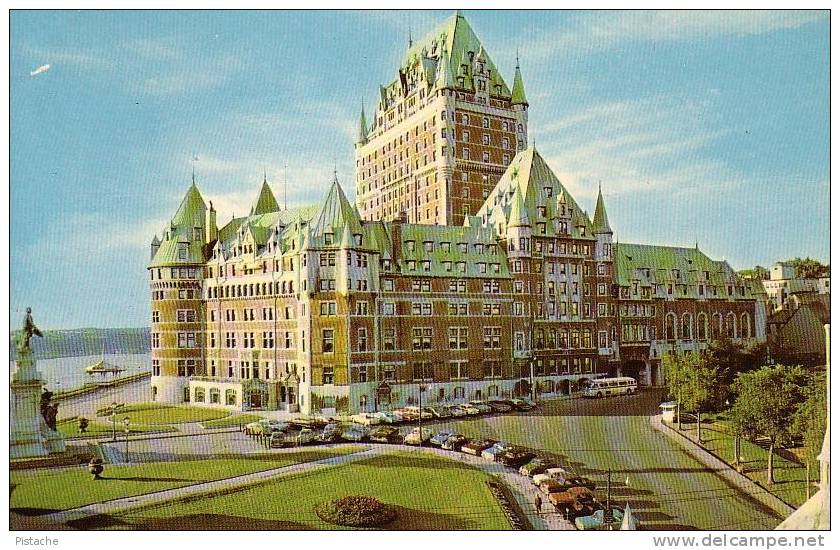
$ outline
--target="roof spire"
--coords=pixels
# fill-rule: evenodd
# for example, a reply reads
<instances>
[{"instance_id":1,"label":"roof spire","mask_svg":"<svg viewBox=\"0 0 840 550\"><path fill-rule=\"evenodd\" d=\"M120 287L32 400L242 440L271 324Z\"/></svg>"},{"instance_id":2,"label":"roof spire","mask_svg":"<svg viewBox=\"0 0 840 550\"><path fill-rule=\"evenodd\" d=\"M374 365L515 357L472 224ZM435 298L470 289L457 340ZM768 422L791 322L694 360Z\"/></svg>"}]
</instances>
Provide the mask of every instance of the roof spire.
<instances>
[{"instance_id":1,"label":"roof spire","mask_svg":"<svg viewBox=\"0 0 840 550\"><path fill-rule=\"evenodd\" d=\"M526 98L523 82L520 69L518 49L517 51L514 81L511 96L511 101L513 105L519 104L528 106L528 102Z\"/></svg>"},{"instance_id":2,"label":"roof spire","mask_svg":"<svg viewBox=\"0 0 840 550\"><path fill-rule=\"evenodd\" d=\"M287 163L284 162L284 184L283 188L284 200L284 210L288 210L287 201L287 184L288 186L287 177Z\"/></svg>"},{"instance_id":3,"label":"roof spire","mask_svg":"<svg viewBox=\"0 0 840 550\"><path fill-rule=\"evenodd\" d=\"M601 189L601 184L599 179L598 195L595 212L593 219L594 233L612 233L608 219Z\"/></svg>"},{"instance_id":4,"label":"roof spire","mask_svg":"<svg viewBox=\"0 0 840 550\"><path fill-rule=\"evenodd\" d=\"M359 131L357 139L357 144L361 145L366 144L368 140L367 138L368 128L364 108L364 102L362 101L361 111L360 114Z\"/></svg>"}]
</instances>

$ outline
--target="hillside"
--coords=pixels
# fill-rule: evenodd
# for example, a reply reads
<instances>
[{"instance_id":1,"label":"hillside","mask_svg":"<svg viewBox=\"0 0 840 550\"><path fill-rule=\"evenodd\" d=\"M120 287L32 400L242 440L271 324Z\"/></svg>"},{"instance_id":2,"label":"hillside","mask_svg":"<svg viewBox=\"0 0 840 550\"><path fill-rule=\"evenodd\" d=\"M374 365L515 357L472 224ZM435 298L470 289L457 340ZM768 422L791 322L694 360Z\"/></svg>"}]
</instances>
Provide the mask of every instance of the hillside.
<instances>
[{"instance_id":1,"label":"hillside","mask_svg":"<svg viewBox=\"0 0 840 550\"><path fill-rule=\"evenodd\" d=\"M133 328L118 328L110 329L89 328L66 330L50 330L44 331L44 338L32 337L31 345L36 358L41 359L50 359L62 357L72 357L93 355L108 354L131 354L146 353L150 351L150 332L148 327L137 327ZM10 360L15 360L17 353L15 339L21 331L17 330L11 333Z\"/></svg>"}]
</instances>

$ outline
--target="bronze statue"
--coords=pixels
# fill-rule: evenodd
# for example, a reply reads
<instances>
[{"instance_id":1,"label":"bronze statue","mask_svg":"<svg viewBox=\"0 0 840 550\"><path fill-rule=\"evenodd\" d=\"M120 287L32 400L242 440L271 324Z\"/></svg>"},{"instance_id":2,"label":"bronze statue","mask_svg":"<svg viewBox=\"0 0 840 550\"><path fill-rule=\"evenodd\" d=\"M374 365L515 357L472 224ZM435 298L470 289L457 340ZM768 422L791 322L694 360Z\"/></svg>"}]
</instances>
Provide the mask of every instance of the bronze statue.
<instances>
[{"instance_id":1,"label":"bronze statue","mask_svg":"<svg viewBox=\"0 0 840 550\"><path fill-rule=\"evenodd\" d=\"M40 410L46 424L51 430L56 430L56 420L58 409L58 403L52 403L53 392L49 391L45 387L42 392L40 404Z\"/></svg>"},{"instance_id":2,"label":"bronze statue","mask_svg":"<svg viewBox=\"0 0 840 550\"><path fill-rule=\"evenodd\" d=\"M34 323L31 313L31 308L27 307L24 321L23 332L20 338L19 346L18 347L19 351L30 350L29 343L30 340L33 335L40 337L44 337L42 333Z\"/></svg>"}]
</instances>

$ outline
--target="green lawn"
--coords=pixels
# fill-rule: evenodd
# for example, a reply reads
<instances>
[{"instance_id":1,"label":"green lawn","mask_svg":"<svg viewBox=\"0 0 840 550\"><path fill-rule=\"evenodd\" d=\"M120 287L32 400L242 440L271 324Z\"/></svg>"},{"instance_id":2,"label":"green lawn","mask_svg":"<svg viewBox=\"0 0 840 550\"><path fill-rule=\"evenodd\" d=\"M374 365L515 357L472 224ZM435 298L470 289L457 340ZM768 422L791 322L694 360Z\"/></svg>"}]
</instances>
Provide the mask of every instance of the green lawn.
<instances>
[{"instance_id":1,"label":"green lawn","mask_svg":"<svg viewBox=\"0 0 840 550\"><path fill-rule=\"evenodd\" d=\"M127 416L132 424L136 423L141 425L156 424L173 424L193 422L204 422L224 418L230 415L228 410L189 405L166 405L151 403L133 404L119 409L116 416L119 423ZM98 417L109 419L110 415L105 411L98 411Z\"/></svg>"},{"instance_id":2,"label":"green lawn","mask_svg":"<svg viewBox=\"0 0 840 550\"><path fill-rule=\"evenodd\" d=\"M245 413L247 414L232 414L226 417L202 422L202 427L207 428L237 427L241 424L243 426L249 423L258 421L263 417L257 416L259 415Z\"/></svg>"},{"instance_id":3,"label":"green lawn","mask_svg":"<svg viewBox=\"0 0 840 550\"><path fill-rule=\"evenodd\" d=\"M106 421L90 422L85 433L81 433L79 430L78 420L57 423L57 430L66 438L92 438L108 436L112 435L113 429L111 423ZM133 424L130 427L132 434L154 432L167 432L176 431L175 427L164 425L156 425L152 426ZM123 424L118 421L117 428L117 437L123 437L125 433Z\"/></svg>"},{"instance_id":4,"label":"green lawn","mask_svg":"<svg viewBox=\"0 0 840 550\"><path fill-rule=\"evenodd\" d=\"M406 452L396 452L319 472L315 475L304 474L229 494L149 508L117 517L99 518L95 527L163 530L212 529L280 530L337 529L341 527L323 522L313 511L318 503L348 495L364 495L373 496L397 508L398 517L384 529L401 530L494 530L509 529L509 523L486 485L489 475L452 459Z\"/></svg>"},{"instance_id":5,"label":"green lawn","mask_svg":"<svg viewBox=\"0 0 840 550\"><path fill-rule=\"evenodd\" d=\"M741 454L744 474L792 506L797 507L806 501L806 470L795 450L778 450L774 459L774 476L776 483L768 486L766 478L768 451L755 443L741 439ZM717 420L713 422L701 424L703 446L728 463L734 465L734 454L735 442L732 430L726 420ZM684 422L682 433L696 439L696 422ZM819 464L813 460L811 467L812 482L819 479ZM811 494L816 493L816 488L812 488Z\"/></svg>"},{"instance_id":6,"label":"green lawn","mask_svg":"<svg viewBox=\"0 0 840 550\"><path fill-rule=\"evenodd\" d=\"M11 482L14 487L10 505L12 509L24 509L33 514L45 513L73 508L92 503L148 493L280 467L293 464L312 461L357 451L360 447L345 447L332 449L312 449L287 453L268 453L232 458L148 463L132 465L106 465L102 480L93 481L85 466L57 469L46 469L11 472Z\"/></svg>"}]
</instances>

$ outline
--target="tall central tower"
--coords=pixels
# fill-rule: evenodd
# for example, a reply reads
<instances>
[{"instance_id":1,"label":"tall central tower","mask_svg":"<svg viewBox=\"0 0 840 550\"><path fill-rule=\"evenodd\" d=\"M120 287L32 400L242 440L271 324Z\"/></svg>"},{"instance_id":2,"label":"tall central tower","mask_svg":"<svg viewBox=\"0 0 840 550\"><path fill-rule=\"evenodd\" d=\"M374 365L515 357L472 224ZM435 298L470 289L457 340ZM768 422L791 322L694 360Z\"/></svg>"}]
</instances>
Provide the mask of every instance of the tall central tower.
<instances>
[{"instance_id":1,"label":"tall central tower","mask_svg":"<svg viewBox=\"0 0 840 550\"><path fill-rule=\"evenodd\" d=\"M527 148L528 105L518 62L511 90L464 17L455 13L421 41L410 44L393 81L379 89L378 107L369 122L362 108L355 150L356 172L356 202L363 219L397 220L404 211L409 223L462 225L465 217L477 212L517 152Z\"/></svg>"}]
</instances>

